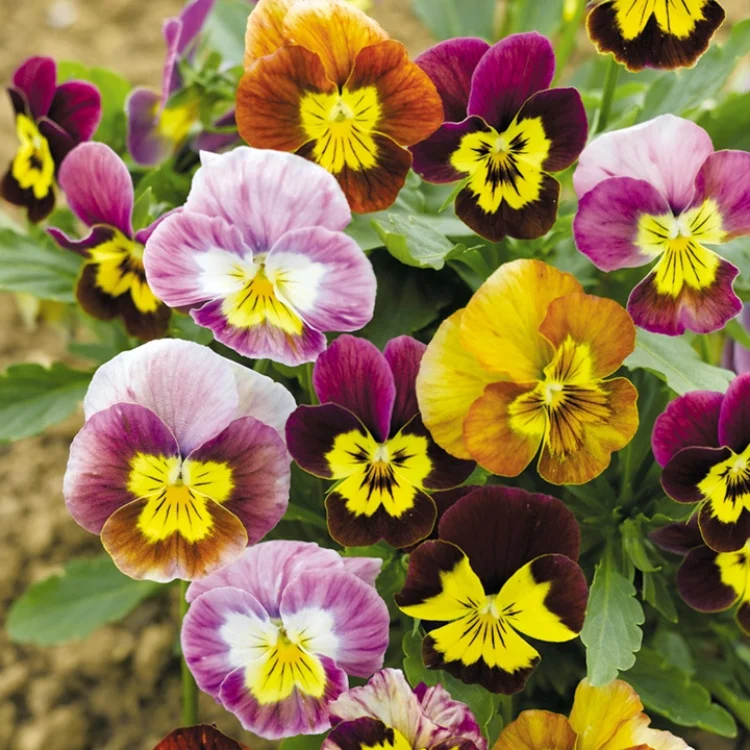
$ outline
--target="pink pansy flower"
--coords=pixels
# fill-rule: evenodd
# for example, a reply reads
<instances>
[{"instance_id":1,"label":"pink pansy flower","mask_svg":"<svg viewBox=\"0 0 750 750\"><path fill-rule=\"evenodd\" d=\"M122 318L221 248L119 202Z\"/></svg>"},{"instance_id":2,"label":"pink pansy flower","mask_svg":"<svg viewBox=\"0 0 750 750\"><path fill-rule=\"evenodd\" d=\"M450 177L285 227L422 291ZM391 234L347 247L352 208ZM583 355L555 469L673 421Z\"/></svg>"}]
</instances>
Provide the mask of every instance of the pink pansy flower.
<instances>
[{"instance_id":1,"label":"pink pansy flower","mask_svg":"<svg viewBox=\"0 0 750 750\"><path fill-rule=\"evenodd\" d=\"M382 561L374 558L341 558L337 553L314 544L292 541L270 541L247 549L240 559L189 588L186 596L191 605L182 628L182 650L199 687L237 716L245 728L259 736L272 739L324 732L330 727L329 704L348 689L348 676L368 677L381 668L388 643L389 619L387 607L373 586Z\"/></svg>"},{"instance_id":2,"label":"pink pansy flower","mask_svg":"<svg viewBox=\"0 0 750 750\"><path fill-rule=\"evenodd\" d=\"M709 135L695 123L668 114L642 124L600 136L582 151L573 181L580 203L573 227L577 246L600 270L609 271L657 262L649 274L632 292L627 307L636 325L653 332L678 336L687 329L702 334L720 329L741 311L741 303L731 287L739 269L705 246L717 245L750 233L750 154L742 151L714 151Z\"/></svg>"}]
</instances>

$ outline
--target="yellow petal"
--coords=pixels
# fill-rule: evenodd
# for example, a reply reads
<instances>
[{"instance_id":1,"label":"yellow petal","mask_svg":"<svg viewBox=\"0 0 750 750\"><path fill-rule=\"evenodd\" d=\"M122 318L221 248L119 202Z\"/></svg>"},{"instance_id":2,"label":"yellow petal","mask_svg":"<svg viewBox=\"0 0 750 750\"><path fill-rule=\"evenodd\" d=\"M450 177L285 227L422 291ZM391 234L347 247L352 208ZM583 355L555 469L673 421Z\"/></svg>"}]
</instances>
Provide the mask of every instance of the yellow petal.
<instances>
[{"instance_id":1,"label":"yellow petal","mask_svg":"<svg viewBox=\"0 0 750 750\"><path fill-rule=\"evenodd\" d=\"M576 737L567 718L562 715L542 710L529 710L521 713L518 718L504 729L493 750L548 750L552 747L556 750L574 750Z\"/></svg>"},{"instance_id":2,"label":"yellow petal","mask_svg":"<svg viewBox=\"0 0 750 750\"><path fill-rule=\"evenodd\" d=\"M245 47L244 66L247 71L258 58L271 54L288 42L285 38L283 29L284 19L292 6L301 0L259 0L254 9L249 15L245 38Z\"/></svg>"}]
</instances>

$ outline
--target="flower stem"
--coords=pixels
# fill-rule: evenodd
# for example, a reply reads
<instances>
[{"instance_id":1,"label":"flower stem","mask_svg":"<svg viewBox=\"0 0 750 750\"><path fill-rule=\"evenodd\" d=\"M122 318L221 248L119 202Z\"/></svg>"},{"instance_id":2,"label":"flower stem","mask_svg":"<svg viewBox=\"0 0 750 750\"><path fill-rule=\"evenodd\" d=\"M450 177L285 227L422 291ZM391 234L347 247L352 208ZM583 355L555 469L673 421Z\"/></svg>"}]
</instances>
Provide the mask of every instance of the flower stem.
<instances>
[{"instance_id":1,"label":"flower stem","mask_svg":"<svg viewBox=\"0 0 750 750\"><path fill-rule=\"evenodd\" d=\"M503 721L503 728L507 727L514 719L514 704L512 695L501 695L500 698L499 708Z\"/></svg>"},{"instance_id":2,"label":"flower stem","mask_svg":"<svg viewBox=\"0 0 750 750\"><path fill-rule=\"evenodd\" d=\"M188 667L183 653L181 660L182 709L182 725L186 727L195 726L198 722L198 692L196 683ZM189 605L185 598L189 582L180 580L180 621L182 622L189 608Z\"/></svg>"},{"instance_id":3,"label":"flower stem","mask_svg":"<svg viewBox=\"0 0 750 750\"><path fill-rule=\"evenodd\" d=\"M602 95L602 99L596 129L596 133L600 133L605 130L610 116L620 70L620 66L612 55L608 65Z\"/></svg>"},{"instance_id":4,"label":"flower stem","mask_svg":"<svg viewBox=\"0 0 750 750\"><path fill-rule=\"evenodd\" d=\"M555 80L553 86L557 83L564 74L568 62L576 46L576 39L583 19L587 11L587 0L573 0L575 4L572 15L564 15L563 22L563 27L560 34L556 51L556 71Z\"/></svg>"}]
</instances>

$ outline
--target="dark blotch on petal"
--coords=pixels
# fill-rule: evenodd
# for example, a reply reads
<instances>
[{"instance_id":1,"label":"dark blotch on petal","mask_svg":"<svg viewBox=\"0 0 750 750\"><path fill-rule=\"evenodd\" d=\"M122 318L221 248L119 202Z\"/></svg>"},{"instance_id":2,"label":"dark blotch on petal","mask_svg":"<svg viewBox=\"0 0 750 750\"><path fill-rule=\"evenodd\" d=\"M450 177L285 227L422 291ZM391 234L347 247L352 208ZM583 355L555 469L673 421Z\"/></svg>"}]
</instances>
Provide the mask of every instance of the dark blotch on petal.
<instances>
[{"instance_id":1,"label":"dark blotch on petal","mask_svg":"<svg viewBox=\"0 0 750 750\"><path fill-rule=\"evenodd\" d=\"M688 605L701 612L716 612L728 609L737 600L737 594L732 588L722 583L720 570L716 563L717 553L706 546L702 545L688 552L677 573L677 585L681 596Z\"/></svg>"},{"instance_id":2,"label":"dark blotch on petal","mask_svg":"<svg viewBox=\"0 0 750 750\"><path fill-rule=\"evenodd\" d=\"M742 549L750 537L750 511L743 509L736 523L724 523L712 515L711 505L707 501L701 508L699 515L699 523L701 532L706 543L710 548L718 552L732 552Z\"/></svg>"},{"instance_id":3,"label":"dark blotch on petal","mask_svg":"<svg viewBox=\"0 0 750 750\"><path fill-rule=\"evenodd\" d=\"M697 486L706 477L713 466L726 460L731 457L731 451L726 448L707 448L689 447L678 451L666 465L662 473L661 482L664 491L674 500L684 503L695 503L704 500L704 496Z\"/></svg>"}]
</instances>

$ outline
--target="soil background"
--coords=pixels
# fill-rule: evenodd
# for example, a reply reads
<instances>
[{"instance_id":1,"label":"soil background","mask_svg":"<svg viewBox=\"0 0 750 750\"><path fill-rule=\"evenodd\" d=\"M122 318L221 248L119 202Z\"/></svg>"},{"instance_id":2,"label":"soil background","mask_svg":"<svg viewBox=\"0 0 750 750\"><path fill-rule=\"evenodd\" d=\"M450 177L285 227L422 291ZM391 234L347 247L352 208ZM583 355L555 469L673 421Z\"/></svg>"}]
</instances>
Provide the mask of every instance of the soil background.
<instances>
[{"instance_id":1,"label":"soil background","mask_svg":"<svg viewBox=\"0 0 750 750\"><path fill-rule=\"evenodd\" d=\"M144 603L122 623L102 628L83 641L46 649L11 644L0 628L0 750L149 750L180 721L179 663L174 651L178 636L177 591L173 588ZM0 0L0 81L7 81L16 65L27 56L41 54L115 69L136 84L159 85L163 55L162 20L179 12L182 0ZM82 423L80 414L42 436L0 446L0 622L4 621L8 605L31 583L56 572L72 557L98 554L101 550L98 538L79 528L65 510L61 490L69 443ZM64 327L51 323L35 323L12 296L0 293L0 371L17 362L49 363L66 357L67 334ZM378 0L372 13L393 36L405 42L414 54L431 44L430 36L410 12L408 0ZM216 724L255 750L264 750L270 744L251 738L228 713L203 694L200 708L201 720ZM10 107L0 104L0 164L4 165L14 152L15 140ZM750 0L724 0L723 4L734 21L750 16ZM713 737L694 742L704 750L728 747Z\"/></svg>"}]
</instances>

